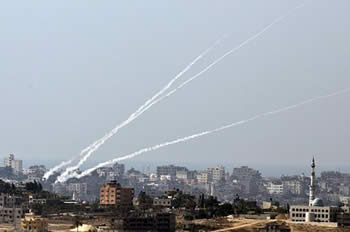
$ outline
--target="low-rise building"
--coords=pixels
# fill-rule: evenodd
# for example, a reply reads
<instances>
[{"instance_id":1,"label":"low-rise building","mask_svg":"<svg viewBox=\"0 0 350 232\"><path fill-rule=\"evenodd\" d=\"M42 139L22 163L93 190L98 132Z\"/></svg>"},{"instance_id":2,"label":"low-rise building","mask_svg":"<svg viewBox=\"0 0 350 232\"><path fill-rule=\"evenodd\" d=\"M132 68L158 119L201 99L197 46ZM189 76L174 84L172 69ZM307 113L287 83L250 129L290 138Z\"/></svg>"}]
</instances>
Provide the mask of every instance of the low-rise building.
<instances>
[{"instance_id":1,"label":"low-rise building","mask_svg":"<svg viewBox=\"0 0 350 232\"><path fill-rule=\"evenodd\" d=\"M87 183L69 183L66 187L66 191L70 193L83 194L87 194Z\"/></svg>"},{"instance_id":2,"label":"low-rise building","mask_svg":"<svg viewBox=\"0 0 350 232\"><path fill-rule=\"evenodd\" d=\"M338 207L334 207L328 206L329 207L321 206L304 206L300 205L302 206L291 206L290 211L290 220L294 222L323 222L327 223L332 222L336 222L337 220L337 213L339 212L339 208Z\"/></svg>"},{"instance_id":3,"label":"low-rise building","mask_svg":"<svg viewBox=\"0 0 350 232\"><path fill-rule=\"evenodd\" d=\"M45 204L47 203L47 199L40 199L36 198L32 195L30 195L28 196L29 200L29 204Z\"/></svg>"},{"instance_id":4,"label":"low-rise building","mask_svg":"<svg viewBox=\"0 0 350 232\"><path fill-rule=\"evenodd\" d=\"M35 232L47 232L48 230L48 223L47 219L37 216L33 215L35 214L31 212L24 215L26 216L21 220L21 226L22 230L26 231Z\"/></svg>"},{"instance_id":5,"label":"low-rise building","mask_svg":"<svg viewBox=\"0 0 350 232\"><path fill-rule=\"evenodd\" d=\"M254 231L259 232L290 232L291 230L288 226L284 224L271 223L266 225L257 227Z\"/></svg>"},{"instance_id":6,"label":"low-rise building","mask_svg":"<svg viewBox=\"0 0 350 232\"><path fill-rule=\"evenodd\" d=\"M262 209L267 210L274 210L278 209L279 205L279 203L278 202L268 201L263 201L262 205Z\"/></svg>"},{"instance_id":7,"label":"low-rise building","mask_svg":"<svg viewBox=\"0 0 350 232\"><path fill-rule=\"evenodd\" d=\"M0 196L0 208L10 208L17 207L21 205L23 201L23 198L21 196L17 196L12 194L1 193Z\"/></svg>"},{"instance_id":8,"label":"low-rise building","mask_svg":"<svg viewBox=\"0 0 350 232\"><path fill-rule=\"evenodd\" d=\"M346 213L350 214L350 207L348 206L345 206L341 207L341 210L345 213Z\"/></svg>"},{"instance_id":9,"label":"low-rise building","mask_svg":"<svg viewBox=\"0 0 350 232\"><path fill-rule=\"evenodd\" d=\"M13 208L0 208L0 223L5 223L12 224L16 223L16 224L20 221L23 214L23 209L21 208L15 207L11 207Z\"/></svg>"},{"instance_id":10,"label":"low-rise building","mask_svg":"<svg viewBox=\"0 0 350 232\"><path fill-rule=\"evenodd\" d=\"M0 223L18 223L23 215L23 211L22 206L23 198L19 196L9 194L1 193L0 196Z\"/></svg>"},{"instance_id":11,"label":"low-rise building","mask_svg":"<svg viewBox=\"0 0 350 232\"><path fill-rule=\"evenodd\" d=\"M339 213L337 216L337 221L338 227L350 227L350 213Z\"/></svg>"},{"instance_id":12,"label":"low-rise building","mask_svg":"<svg viewBox=\"0 0 350 232\"><path fill-rule=\"evenodd\" d=\"M154 198L153 202L153 206L166 207L170 208L171 206L172 208L172 204L173 200L169 198L156 198L158 197Z\"/></svg>"}]
</instances>

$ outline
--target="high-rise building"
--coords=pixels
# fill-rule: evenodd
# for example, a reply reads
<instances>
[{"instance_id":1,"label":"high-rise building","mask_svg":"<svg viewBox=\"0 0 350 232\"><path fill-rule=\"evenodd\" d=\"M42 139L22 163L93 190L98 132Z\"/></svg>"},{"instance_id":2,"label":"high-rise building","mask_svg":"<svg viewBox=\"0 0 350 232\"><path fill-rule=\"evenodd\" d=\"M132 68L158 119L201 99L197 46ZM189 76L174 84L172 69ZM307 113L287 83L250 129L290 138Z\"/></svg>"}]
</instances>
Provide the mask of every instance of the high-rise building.
<instances>
[{"instance_id":1,"label":"high-rise building","mask_svg":"<svg viewBox=\"0 0 350 232\"><path fill-rule=\"evenodd\" d=\"M4 165L5 167L9 167L13 169L15 173L22 173L23 169L23 161L21 160L16 160L14 154L10 154L7 158L4 159Z\"/></svg>"},{"instance_id":2,"label":"high-rise building","mask_svg":"<svg viewBox=\"0 0 350 232\"><path fill-rule=\"evenodd\" d=\"M213 181L211 172L205 171L200 172L197 176L197 180L199 184L208 184L212 182Z\"/></svg>"},{"instance_id":3,"label":"high-rise building","mask_svg":"<svg viewBox=\"0 0 350 232\"><path fill-rule=\"evenodd\" d=\"M232 178L238 182L238 183L241 187L244 194L255 194L259 191L259 187L262 183L262 179L261 174L259 171L253 169L246 166L242 166L242 167L233 169Z\"/></svg>"},{"instance_id":4,"label":"high-rise building","mask_svg":"<svg viewBox=\"0 0 350 232\"><path fill-rule=\"evenodd\" d=\"M214 182L218 182L224 180L225 180L225 168L222 166L217 166L219 167L212 168L208 168L208 172L210 173L212 177L212 181Z\"/></svg>"},{"instance_id":5,"label":"high-rise building","mask_svg":"<svg viewBox=\"0 0 350 232\"><path fill-rule=\"evenodd\" d=\"M112 168L116 175L117 176L123 176L125 172L125 165L123 164L115 163Z\"/></svg>"},{"instance_id":6,"label":"high-rise building","mask_svg":"<svg viewBox=\"0 0 350 232\"><path fill-rule=\"evenodd\" d=\"M133 188L122 188L120 184L115 181L111 181L111 182L104 184L100 189L100 205L107 206L121 206L128 207L132 205L133 204L134 190Z\"/></svg>"}]
</instances>

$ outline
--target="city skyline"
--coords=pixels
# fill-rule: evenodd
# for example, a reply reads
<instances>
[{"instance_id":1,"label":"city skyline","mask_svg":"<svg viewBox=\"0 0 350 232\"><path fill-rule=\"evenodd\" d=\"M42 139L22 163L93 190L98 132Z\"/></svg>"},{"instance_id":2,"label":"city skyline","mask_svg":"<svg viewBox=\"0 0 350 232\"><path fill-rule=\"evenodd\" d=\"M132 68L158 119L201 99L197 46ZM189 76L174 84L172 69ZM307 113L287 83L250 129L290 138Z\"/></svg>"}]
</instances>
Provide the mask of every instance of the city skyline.
<instances>
[{"instance_id":1,"label":"city skyline","mask_svg":"<svg viewBox=\"0 0 350 232\"><path fill-rule=\"evenodd\" d=\"M273 165L262 165L258 163L252 164L235 162L222 164L224 163L198 162L193 163L183 162L142 162L131 160L124 162L119 162L120 164L124 164L127 169L131 169L134 168L143 172L148 169L152 172L156 172L157 166L168 165L182 166L187 168L191 170L196 170L198 171L205 170L210 167L214 167L221 166L225 167L228 173L231 173L233 168L239 168L237 167L247 166L255 169L260 171L264 177L276 177L292 175L308 175L309 167L305 165L295 166L288 165L287 163L282 163L277 167ZM22 160L21 157L16 155L16 158L20 159L23 163L23 168L29 168L30 166L43 165L47 168L51 168L61 161L55 161L29 160ZM316 176L320 176L321 172L330 171L341 172L348 173L348 168L346 164L342 166L330 166L323 163L319 163L318 166ZM86 163L81 169L91 166L96 163L102 162L104 160L91 160ZM1 160L3 160L9 156L0 157ZM314 156L310 156L310 160ZM307 162L308 160L303 161Z\"/></svg>"},{"instance_id":2,"label":"city skyline","mask_svg":"<svg viewBox=\"0 0 350 232\"><path fill-rule=\"evenodd\" d=\"M84 13L78 10L81 2L71 3L72 8L60 8L59 2L52 6L44 4L32 9L36 14L15 16L13 5L8 2L3 9L5 36L1 38L5 67L2 71L3 84L0 93L0 104L5 113L0 116L4 126L0 134L4 145L0 149L0 154L15 153L38 160L48 156L53 160L67 160L79 154L80 149L102 136L117 124L121 122L141 103L166 83L192 59L219 38L226 34L226 38L195 67L184 80L263 28L277 18L286 14L301 3L273 1L261 3L256 1L229 3L225 7L205 1L200 4L192 3L184 10L181 2L156 4L151 3L143 8L144 28L131 18L137 5L120 5L116 15L101 4L97 7L114 20L105 21L97 17L102 12L89 9ZM349 86L348 49L345 42L349 36L348 28L339 19L347 19L347 1L340 1L328 7L327 1L309 3L291 14L259 38L172 97L153 108L105 144L95 155L107 160L140 148L219 126L225 123L242 119L316 96L330 93ZM261 120L208 137L135 158L139 163L151 161L176 163L183 159L193 163L204 158L208 162L227 163L237 159L242 164L279 166L281 157L294 167L301 165L304 157L317 153L319 161L333 167L342 166L347 157L348 150L346 142L349 132L345 126L348 121L347 93L294 111ZM185 18L179 18L171 12L166 19L174 26L170 28L155 19L163 14L156 9L167 9L178 6ZM27 28L36 31L25 40L13 33L20 22L27 24ZM194 13L200 21L210 15L215 16L205 27L192 27L185 22L192 18ZM104 41L102 37L108 36L130 46L124 47L113 41ZM242 12L254 13L254 18L248 18L249 14L232 14L232 9ZM327 12L337 12L337 17L323 18ZM151 33L146 29L157 31L159 36L149 40ZM195 7L200 7L202 13L191 12ZM118 21L118 16L130 20L129 22ZM50 15L58 6L57 17ZM136 30L131 32L127 29L130 24ZM151 51L154 56L152 60L147 59ZM116 23L119 27L114 30L110 26ZM55 25L56 30L51 31L49 25ZM13 67L23 67L17 73ZM75 39L73 45L67 35ZM18 21L26 15L28 20ZM26 35L24 31L16 31L21 35ZM23 5L21 9L33 6ZM174 46L168 47L169 40ZM95 49L86 50L90 46ZM61 19L66 14L68 18Z\"/></svg>"},{"instance_id":3,"label":"city skyline","mask_svg":"<svg viewBox=\"0 0 350 232\"><path fill-rule=\"evenodd\" d=\"M146 232L252 231L256 232L337 231L350 232L350 168L349 164L350 112L350 45L350 0L240 0L112 1L61 0L57 1L30 1L5 1L0 8L0 110L0 231L67 232L78 231L101 232L105 231Z\"/></svg>"}]
</instances>

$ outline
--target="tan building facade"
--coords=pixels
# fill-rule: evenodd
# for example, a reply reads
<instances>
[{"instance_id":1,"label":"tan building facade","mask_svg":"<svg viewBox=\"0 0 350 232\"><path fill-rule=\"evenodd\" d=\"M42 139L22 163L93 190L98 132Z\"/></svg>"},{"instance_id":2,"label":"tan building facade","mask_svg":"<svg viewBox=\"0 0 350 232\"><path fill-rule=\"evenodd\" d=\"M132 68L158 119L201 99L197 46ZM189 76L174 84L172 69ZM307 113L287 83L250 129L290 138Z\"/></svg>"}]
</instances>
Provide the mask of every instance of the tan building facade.
<instances>
[{"instance_id":1,"label":"tan building facade","mask_svg":"<svg viewBox=\"0 0 350 232\"><path fill-rule=\"evenodd\" d=\"M34 213L30 213L32 212L25 214L25 218L21 220L21 226L22 230L26 231L37 232L44 232L48 231L48 223L47 219L39 217L40 216L35 216Z\"/></svg>"},{"instance_id":2,"label":"tan building facade","mask_svg":"<svg viewBox=\"0 0 350 232\"><path fill-rule=\"evenodd\" d=\"M114 181L108 183L103 185L100 189L100 205L105 206L131 206L133 201L134 193L134 189L132 188L122 188L120 184Z\"/></svg>"}]
</instances>

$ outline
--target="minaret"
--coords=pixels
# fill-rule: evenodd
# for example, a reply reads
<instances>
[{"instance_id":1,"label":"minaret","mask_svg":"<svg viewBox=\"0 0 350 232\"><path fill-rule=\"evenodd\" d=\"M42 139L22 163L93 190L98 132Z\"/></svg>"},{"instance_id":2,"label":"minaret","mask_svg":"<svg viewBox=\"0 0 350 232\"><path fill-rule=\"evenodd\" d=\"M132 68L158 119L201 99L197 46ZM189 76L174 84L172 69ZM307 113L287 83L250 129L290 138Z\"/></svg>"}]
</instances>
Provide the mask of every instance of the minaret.
<instances>
[{"instance_id":1,"label":"minaret","mask_svg":"<svg viewBox=\"0 0 350 232\"><path fill-rule=\"evenodd\" d=\"M312 203L315 198L315 167L316 167L315 163L315 159L313 158L311 167L312 167L311 183L310 185L309 202L309 206L312 206Z\"/></svg>"}]
</instances>

